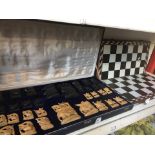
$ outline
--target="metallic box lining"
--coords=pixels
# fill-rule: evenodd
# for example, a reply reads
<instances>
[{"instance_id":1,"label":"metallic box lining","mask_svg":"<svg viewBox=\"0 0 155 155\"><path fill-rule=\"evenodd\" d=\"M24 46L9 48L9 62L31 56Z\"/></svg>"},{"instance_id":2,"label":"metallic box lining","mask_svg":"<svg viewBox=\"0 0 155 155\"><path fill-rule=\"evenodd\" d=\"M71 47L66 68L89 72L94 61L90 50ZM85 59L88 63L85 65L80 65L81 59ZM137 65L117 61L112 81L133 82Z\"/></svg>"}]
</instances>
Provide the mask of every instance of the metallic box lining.
<instances>
[{"instance_id":1,"label":"metallic box lining","mask_svg":"<svg viewBox=\"0 0 155 155\"><path fill-rule=\"evenodd\" d=\"M63 81L80 78L90 77L94 75L95 68L100 45L101 37L102 33L100 28L78 26L53 23L47 23L30 21L18 20L0 20L0 90L4 90L23 87L55 82Z\"/></svg>"}]
</instances>

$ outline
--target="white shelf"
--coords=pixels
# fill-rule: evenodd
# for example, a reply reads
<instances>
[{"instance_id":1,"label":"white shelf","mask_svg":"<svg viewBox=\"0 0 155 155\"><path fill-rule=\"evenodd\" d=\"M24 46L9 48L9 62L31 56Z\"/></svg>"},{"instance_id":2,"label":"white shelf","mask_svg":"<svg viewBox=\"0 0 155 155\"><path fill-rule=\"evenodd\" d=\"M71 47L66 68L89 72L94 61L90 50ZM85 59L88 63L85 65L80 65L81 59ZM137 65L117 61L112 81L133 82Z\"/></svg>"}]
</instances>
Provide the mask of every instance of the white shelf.
<instances>
[{"instance_id":1,"label":"white shelf","mask_svg":"<svg viewBox=\"0 0 155 155\"><path fill-rule=\"evenodd\" d=\"M116 1L114 0L102 1L98 1L94 0L90 2L91 1L85 1L79 0L75 3L70 2L66 7L66 1L63 2L63 4L61 3L62 8L58 10L60 10L64 13L60 13L56 10L52 9L49 8L50 12L52 12L50 18L42 18L45 19L55 21L71 23L80 24L85 24L97 26L109 27L116 28L133 30L138 31L150 32L155 33L155 26L154 5L154 1L149 2L145 0L141 1L141 3L135 1L131 2L131 0L125 0L125 4L123 0ZM147 3L148 7L145 7ZM137 7L138 9L138 14L137 11Z\"/></svg>"},{"instance_id":2,"label":"white shelf","mask_svg":"<svg viewBox=\"0 0 155 155\"><path fill-rule=\"evenodd\" d=\"M87 127L76 131L70 134L83 134L88 135L86 134L93 135L104 135L112 133L120 129L138 121L146 117L155 113L155 99L153 99L147 104L143 104L135 105L132 110L129 111L118 115L108 119L101 122Z\"/></svg>"}]
</instances>

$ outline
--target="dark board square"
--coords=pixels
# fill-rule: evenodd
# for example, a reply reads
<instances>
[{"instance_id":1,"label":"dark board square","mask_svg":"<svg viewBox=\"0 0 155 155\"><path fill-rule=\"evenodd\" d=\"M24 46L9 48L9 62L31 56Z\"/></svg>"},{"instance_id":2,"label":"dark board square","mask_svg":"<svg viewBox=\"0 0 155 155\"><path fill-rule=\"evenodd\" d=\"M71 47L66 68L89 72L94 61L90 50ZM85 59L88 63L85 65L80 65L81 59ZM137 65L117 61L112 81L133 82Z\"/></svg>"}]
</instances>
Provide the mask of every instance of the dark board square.
<instances>
[{"instance_id":1,"label":"dark board square","mask_svg":"<svg viewBox=\"0 0 155 155\"><path fill-rule=\"evenodd\" d=\"M123 45L123 48L122 53L127 53L128 51L128 45Z\"/></svg>"},{"instance_id":2,"label":"dark board square","mask_svg":"<svg viewBox=\"0 0 155 155\"><path fill-rule=\"evenodd\" d=\"M128 92L132 91L133 90L128 87L123 87L121 88Z\"/></svg>"},{"instance_id":3,"label":"dark board square","mask_svg":"<svg viewBox=\"0 0 155 155\"><path fill-rule=\"evenodd\" d=\"M122 81L124 82L120 82L125 85L127 85L125 86L131 85L131 84L125 81Z\"/></svg>"},{"instance_id":4,"label":"dark board square","mask_svg":"<svg viewBox=\"0 0 155 155\"><path fill-rule=\"evenodd\" d=\"M115 70L114 72L114 76L115 78L120 76L120 70Z\"/></svg>"},{"instance_id":5,"label":"dark board square","mask_svg":"<svg viewBox=\"0 0 155 155\"><path fill-rule=\"evenodd\" d=\"M136 61L132 61L131 64L131 68L135 68L136 66Z\"/></svg>"},{"instance_id":6,"label":"dark board square","mask_svg":"<svg viewBox=\"0 0 155 155\"><path fill-rule=\"evenodd\" d=\"M134 86L140 89L143 88L142 86L137 83L138 84L134 84Z\"/></svg>"},{"instance_id":7,"label":"dark board square","mask_svg":"<svg viewBox=\"0 0 155 155\"><path fill-rule=\"evenodd\" d=\"M152 84L148 82L145 82L143 83L149 86L152 86Z\"/></svg>"},{"instance_id":8,"label":"dark board square","mask_svg":"<svg viewBox=\"0 0 155 155\"><path fill-rule=\"evenodd\" d=\"M146 81L147 81L149 80L145 77L141 78Z\"/></svg>"},{"instance_id":9,"label":"dark board square","mask_svg":"<svg viewBox=\"0 0 155 155\"><path fill-rule=\"evenodd\" d=\"M147 94L147 93L141 90L137 90L136 92L138 93L142 96L148 95Z\"/></svg>"},{"instance_id":10,"label":"dark board square","mask_svg":"<svg viewBox=\"0 0 155 155\"><path fill-rule=\"evenodd\" d=\"M116 54L116 62L121 62L121 60L122 54Z\"/></svg>"},{"instance_id":11,"label":"dark board square","mask_svg":"<svg viewBox=\"0 0 155 155\"><path fill-rule=\"evenodd\" d=\"M130 75L130 78L131 76L134 80L135 79L138 77L136 75Z\"/></svg>"},{"instance_id":12,"label":"dark board square","mask_svg":"<svg viewBox=\"0 0 155 155\"><path fill-rule=\"evenodd\" d=\"M134 96L128 93L126 93L122 95L126 97L125 98L129 101L135 98Z\"/></svg>"},{"instance_id":13,"label":"dark board square","mask_svg":"<svg viewBox=\"0 0 155 155\"><path fill-rule=\"evenodd\" d=\"M144 45L143 48L142 53L144 53L148 52L147 47L147 45Z\"/></svg>"},{"instance_id":14,"label":"dark board square","mask_svg":"<svg viewBox=\"0 0 155 155\"><path fill-rule=\"evenodd\" d=\"M155 92L155 88L149 87L148 89L152 91L153 92Z\"/></svg>"},{"instance_id":15,"label":"dark board square","mask_svg":"<svg viewBox=\"0 0 155 155\"><path fill-rule=\"evenodd\" d=\"M103 63L109 63L110 54L104 54L103 59Z\"/></svg>"},{"instance_id":16,"label":"dark board square","mask_svg":"<svg viewBox=\"0 0 155 155\"><path fill-rule=\"evenodd\" d=\"M115 63L109 63L109 70L112 71L113 71L115 67Z\"/></svg>"},{"instance_id":17,"label":"dark board square","mask_svg":"<svg viewBox=\"0 0 155 155\"><path fill-rule=\"evenodd\" d=\"M119 87L117 85L113 83L114 84L109 84L108 86L113 89L115 89Z\"/></svg>"},{"instance_id":18,"label":"dark board square","mask_svg":"<svg viewBox=\"0 0 155 155\"><path fill-rule=\"evenodd\" d=\"M141 68L136 68L135 70L135 74L139 74L139 69Z\"/></svg>"},{"instance_id":19,"label":"dark board square","mask_svg":"<svg viewBox=\"0 0 155 155\"><path fill-rule=\"evenodd\" d=\"M135 45L133 49L133 53L137 53L138 51L138 45Z\"/></svg>"},{"instance_id":20,"label":"dark board square","mask_svg":"<svg viewBox=\"0 0 155 155\"><path fill-rule=\"evenodd\" d=\"M111 48L110 53L112 54L116 54L117 46L118 45L112 45Z\"/></svg>"},{"instance_id":21,"label":"dark board square","mask_svg":"<svg viewBox=\"0 0 155 155\"><path fill-rule=\"evenodd\" d=\"M144 61L143 59L140 64L140 67L144 67L146 63L145 59Z\"/></svg>"},{"instance_id":22,"label":"dark board square","mask_svg":"<svg viewBox=\"0 0 155 155\"><path fill-rule=\"evenodd\" d=\"M110 79L111 82L113 83L117 83L118 81L117 80L113 78L114 79Z\"/></svg>"},{"instance_id":23,"label":"dark board square","mask_svg":"<svg viewBox=\"0 0 155 155\"><path fill-rule=\"evenodd\" d=\"M131 80L136 83L139 83L140 81L135 79Z\"/></svg>"},{"instance_id":24,"label":"dark board square","mask_svg":"<svg viewBox=\"0 0 155 155\"><path fill-rule=\"evenodd\" d=\"M102 72L101 78L104 80L104 79L108 79L108 71L106 72Z\"/></svg>"},{"instance_id":25,"label":"dark board square","mask_svg":"<svg viewBox=\"0 0 155 155\"><path fill-rule=\"evenodd\" d=\"M130 80L128 78L124 76L124 77L121 78L125 81Z\"/></svg>"},{"instance_id":26,"label":"dark board square","mask_svg":"<svg viewBox=\"0 0 155 155\"><path fill-rule=\"evenodd\" d=\"M126 69L125 72L126 77L127 76L130 75L130 69Z\"/></svg>"},{"instance_id":27,"label":"dark board square","mask_svg":"<svg viewBox=\"0 0 155 155\"><path fill-rule=\"evenodd\" d=\"M133 54L127 54L127 61L131 61L132 59Z\"/></svg>"},{"instance_id":28,"label":"dark board square","mask_svg":"<svg viewBox=\"0 0 155 155\"><path fill-rule=\"evenodd\" d=\"M140 60L141 60L142 54L143 53L138 53L137 55L137 59Z\"/></svg>"},{"instance_id":29,"label":"dark board square","mask_svg":"<svg viewBox=\"0 0 155 155\"><path fill-rule=\"evenodd\" d=\"M126 62L121 62L121 69L125 69L126 67Z\"/></svg>"}]
</instances>

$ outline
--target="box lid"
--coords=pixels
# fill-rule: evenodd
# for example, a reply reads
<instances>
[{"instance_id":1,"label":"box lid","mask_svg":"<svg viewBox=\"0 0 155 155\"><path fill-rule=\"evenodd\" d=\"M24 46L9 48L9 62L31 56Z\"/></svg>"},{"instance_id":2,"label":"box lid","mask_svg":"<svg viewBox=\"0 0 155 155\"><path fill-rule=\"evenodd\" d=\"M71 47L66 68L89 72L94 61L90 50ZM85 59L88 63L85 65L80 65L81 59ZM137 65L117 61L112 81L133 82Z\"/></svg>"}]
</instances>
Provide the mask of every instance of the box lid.
<instances>
[{"instance_id":1,"label":"box lid","mask_svg":"<svg viewBox=\"0 0 155 155\"><path fill-rule=\"evenodd\" d=\"M0 90L4 90L29 86L44 84L81 78L90 77L94 75L95 67L99 50L102 32L102 28L93 27L72 25L56 23L48 23L40 21L16 20L0 20Z\"/></svg>"}]
</instances>

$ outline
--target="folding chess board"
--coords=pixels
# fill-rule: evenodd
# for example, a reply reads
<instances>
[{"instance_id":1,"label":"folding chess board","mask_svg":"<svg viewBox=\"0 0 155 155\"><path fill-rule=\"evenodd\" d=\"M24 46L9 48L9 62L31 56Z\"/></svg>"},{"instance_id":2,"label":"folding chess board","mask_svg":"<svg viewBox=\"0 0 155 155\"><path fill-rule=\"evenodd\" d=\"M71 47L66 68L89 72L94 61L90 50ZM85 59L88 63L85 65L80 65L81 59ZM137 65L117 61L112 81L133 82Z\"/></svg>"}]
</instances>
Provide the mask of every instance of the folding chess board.
<instances>
[{"instance_id":1,"label":"folding chess board","mask_svg":"<svg viewBox=\"0 0 155 155\"><path fill-rule=\"evenodd\" d=\"M149 49L150 43L146 41L129 41L109 40L103 40L101 46L99 54L98 62L97 67L98 65L98 72L100 76L101 80L102 80L113 89L123 96L128 100L133 103L145 103L146 100L149 99L153 98L155 94L155 78L145 73L145 68L146 68L149 51Z\"/></svg>"}]
</instances>

